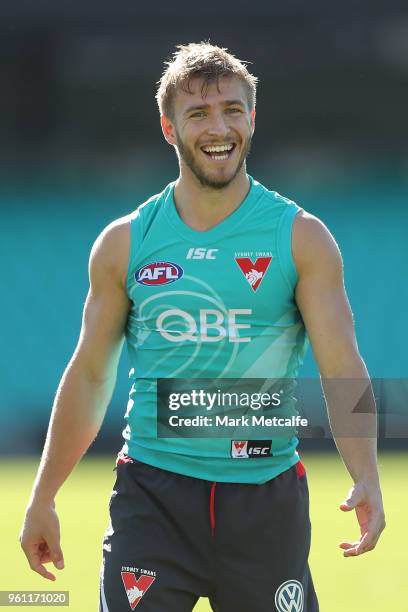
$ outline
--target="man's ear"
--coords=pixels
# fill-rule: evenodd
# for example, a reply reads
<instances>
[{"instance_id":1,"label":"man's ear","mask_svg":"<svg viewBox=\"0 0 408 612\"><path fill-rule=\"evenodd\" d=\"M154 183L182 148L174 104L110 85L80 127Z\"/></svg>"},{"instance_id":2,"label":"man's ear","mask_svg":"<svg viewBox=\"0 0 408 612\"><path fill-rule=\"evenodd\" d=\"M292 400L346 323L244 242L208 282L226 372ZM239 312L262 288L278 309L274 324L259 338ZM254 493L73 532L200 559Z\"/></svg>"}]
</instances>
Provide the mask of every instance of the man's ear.
<instances>
[{"instance_id":1,"label":"man's ear","mask_svg":"<svg viewBox=\"0 0 408 612\"><path fill-rule=\"evenodd\" d=\"M252 130L254 133L255 128L255 124L256 110L254 107L251 111L251 124Z\"/></svg>"},{"instance_id":2,"label":"man's ear","mask_svg":"<svg viewBox=\"0 0 408 612\"><path fill-rule=\"evenodd\" d=\"M168 143L172 145L176 144L176 138L174 125L170 119L164 115L161 115L160 120L162 130L164 137Z\"/></svg>"}]
</instances>

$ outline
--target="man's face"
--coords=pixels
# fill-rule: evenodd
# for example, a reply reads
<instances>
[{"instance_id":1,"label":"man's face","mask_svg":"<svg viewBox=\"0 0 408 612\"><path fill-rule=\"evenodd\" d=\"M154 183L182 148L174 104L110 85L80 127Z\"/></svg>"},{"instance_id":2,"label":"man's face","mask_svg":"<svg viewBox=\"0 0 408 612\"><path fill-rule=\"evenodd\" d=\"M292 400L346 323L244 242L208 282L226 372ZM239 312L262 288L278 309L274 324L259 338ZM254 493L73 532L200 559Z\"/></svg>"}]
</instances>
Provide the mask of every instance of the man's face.
<instances>
[{"instance_id":1,"label":"man's face","mask_svg":"<svg viewBox=\"0 0 408 612\"><path fill-rule=\"evenodd\" d=\"M241 169L249 151L254 128L255 111L249 109L247 94L244 84L237 77L227 77L219 78L218 88L215 82L209 85L204 99L201 92L202 78L192 79L190 87L192 93L187 93L181 90L177 91L173 104L173 121L162 116L162 126L166 139L177 147L180 164L187 166L203 186L218 189L226 187L235 177Z\"/></svg>"}]
</instances>

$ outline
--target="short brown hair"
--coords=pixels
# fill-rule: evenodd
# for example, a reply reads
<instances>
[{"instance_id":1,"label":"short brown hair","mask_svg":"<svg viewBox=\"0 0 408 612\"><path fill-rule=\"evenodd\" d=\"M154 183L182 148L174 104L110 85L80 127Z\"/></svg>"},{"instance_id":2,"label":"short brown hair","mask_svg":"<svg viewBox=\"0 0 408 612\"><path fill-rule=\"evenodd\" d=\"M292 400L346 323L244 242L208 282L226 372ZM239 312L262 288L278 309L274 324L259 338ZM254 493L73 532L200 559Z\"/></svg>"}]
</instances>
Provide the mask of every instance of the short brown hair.
<instances>
[{"instance_id":1,"label":"short brown hair","mask_svg":"<svg viewBox=\"0 0 408 612\"><path fill-rule=\"evenodd\" d=\"M237 76L246 86L248 97L248 102L251 109L255 108L256 98L256 88L258 79L247 70L247 62L241 61L225 49L206 42L201 42L178 46L171 59L165 63L165 69L159 82L156 98L161 114L172 118L173 103L175 92L179 88L186 92L191 94L191 80L196 77L204 78L201 91L204 98L209 85L214 82L218 85L220 76Z\"/></svg>"}]
</instances>

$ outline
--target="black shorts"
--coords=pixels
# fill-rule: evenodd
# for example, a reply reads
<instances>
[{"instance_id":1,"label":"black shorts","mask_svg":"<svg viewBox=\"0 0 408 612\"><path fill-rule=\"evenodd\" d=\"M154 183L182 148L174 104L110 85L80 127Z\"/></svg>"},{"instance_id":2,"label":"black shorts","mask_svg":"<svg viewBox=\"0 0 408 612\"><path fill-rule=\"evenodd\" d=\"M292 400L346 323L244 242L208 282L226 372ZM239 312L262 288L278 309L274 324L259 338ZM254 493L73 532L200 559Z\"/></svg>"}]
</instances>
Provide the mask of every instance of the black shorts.
<instances>
[{"instance_id":1,"label":"black shorts","mask_svg":"<svg viewBox=\"0 0 408 612\"><path fill-rule=\"evenodd\" d=\"M262 485L227 483L214 483L181 475L126 458L117 465L117 477L110 502L110 523L104 537L101 574L100 611L107 612L191 612L200 597L208 597L213 612L318 612L319 608L308 564L311 533L307 479L301 462Z\"/></svg>"}]
</instances>

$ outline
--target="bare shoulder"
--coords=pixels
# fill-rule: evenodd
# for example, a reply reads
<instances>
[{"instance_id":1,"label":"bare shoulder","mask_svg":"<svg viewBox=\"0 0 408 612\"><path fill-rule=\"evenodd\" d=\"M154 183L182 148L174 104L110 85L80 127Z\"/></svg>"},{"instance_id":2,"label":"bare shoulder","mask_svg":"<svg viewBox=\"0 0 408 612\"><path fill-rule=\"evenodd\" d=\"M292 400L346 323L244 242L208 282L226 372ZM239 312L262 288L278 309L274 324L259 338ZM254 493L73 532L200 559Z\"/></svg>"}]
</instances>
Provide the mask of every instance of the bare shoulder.
<instances>
[{"instance_id":1,"label":"bare shoulder","mask_svg":"<svg viewBox=\"0 0 408 612\"><path fill-rule=\"evenodd\" d=\"M90 257L90 275L97 276L109 274L113 280L118 281L122 286L126 287L126 281L130 243L130 225L131 215L127 215L110 223L99 235L93 245Z\"/></svg>"},{"instance_id":2,"label":"bare shoulder","mask_svg":"<svg viewBox=\"0 0 408 612\"><path fill-rule=\"evenodd\" d=\"M314 268L331 268L334 270L342 270L342 259L339 247L336 241L331 233L324 223L317 217L303 210L301 210L295 217L293 228L292 243L292 251L296 267L299 273Z\"/></svg>"}]
</instances>

